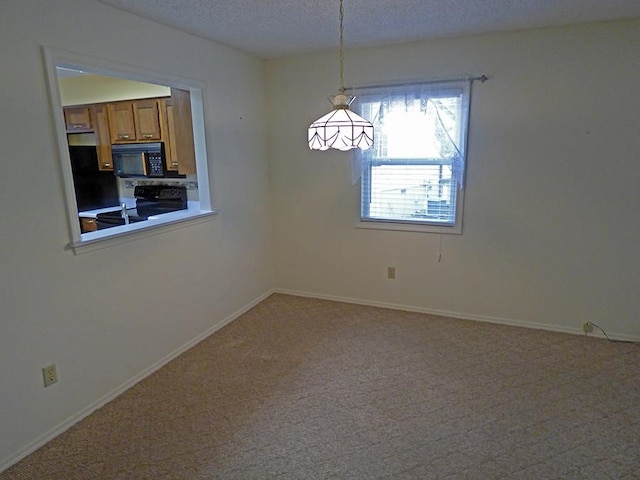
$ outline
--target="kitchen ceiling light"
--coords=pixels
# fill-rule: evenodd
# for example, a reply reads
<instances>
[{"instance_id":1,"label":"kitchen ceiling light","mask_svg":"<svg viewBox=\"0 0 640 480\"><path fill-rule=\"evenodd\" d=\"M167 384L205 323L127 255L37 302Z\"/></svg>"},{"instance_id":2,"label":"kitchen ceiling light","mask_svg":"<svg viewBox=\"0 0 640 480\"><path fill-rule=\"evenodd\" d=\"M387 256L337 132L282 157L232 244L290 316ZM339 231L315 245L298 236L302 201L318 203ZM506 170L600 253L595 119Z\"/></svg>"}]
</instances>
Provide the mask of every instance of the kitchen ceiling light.
<instances>
[{"instance_id":1,"label":"kitchen ceiling light","mask_svg":"<svg viewBox=\"0 0 640 480\"><path fill-rule=\"evenodd\" d=\"M343 29L344 12L343 7L343 0L340 0L340 36L339 51L340 87L337 95L329 97L334 109L311 124L308 130L308 138L309 148L313 150L325 150L332 148L345 151L353 148L368 149L373 145L373 139L374 127L370 122L348 109L355 96L345 94L344 81Z\"/></svg>"}]
</instances>

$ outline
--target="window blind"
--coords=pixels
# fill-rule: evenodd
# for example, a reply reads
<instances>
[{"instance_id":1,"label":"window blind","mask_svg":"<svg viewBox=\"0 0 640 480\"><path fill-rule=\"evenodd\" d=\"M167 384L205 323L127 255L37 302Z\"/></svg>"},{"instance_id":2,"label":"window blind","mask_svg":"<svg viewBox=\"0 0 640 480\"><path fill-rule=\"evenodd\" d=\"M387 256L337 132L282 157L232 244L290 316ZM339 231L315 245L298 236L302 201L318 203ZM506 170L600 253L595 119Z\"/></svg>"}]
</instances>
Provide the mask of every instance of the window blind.
<instances>
[{"instance_id":1,"label":"window blind","mask_svg":"<svg viewBox=\"0 0 640 480\"><path fill-rule=\"evenodd\" d=\"M362 171L361 195L361 218L366 221L380 221L429 224L453 227L458 219L459 197L464 181L464 174L469 104L470 81L456 81L373 88L359 92L353 107L360 115L370 120L374 126L374 146L366 151L357 152L355 159Z\"/></svg>"}]
</instances>

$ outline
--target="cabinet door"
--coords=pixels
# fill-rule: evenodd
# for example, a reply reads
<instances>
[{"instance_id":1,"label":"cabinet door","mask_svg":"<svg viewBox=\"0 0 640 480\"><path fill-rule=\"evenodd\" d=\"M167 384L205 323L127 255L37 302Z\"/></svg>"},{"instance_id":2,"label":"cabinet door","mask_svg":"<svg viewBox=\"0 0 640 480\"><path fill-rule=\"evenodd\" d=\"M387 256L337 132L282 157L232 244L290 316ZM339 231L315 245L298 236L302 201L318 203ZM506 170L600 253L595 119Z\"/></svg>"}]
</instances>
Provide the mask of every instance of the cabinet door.
<instances>
[{"instance_id":1,"label":"cabinet door","mask_svg":"<svg viewBox=\"0 0 640 480\"><path fill-rule=\"evenodd\" d=\"M138 100L133 103L133 108L137 139L143 141L160 140L161 136L158 103L156 99L152 99L148 100Z\"/></svg>"},{"instance_id":2,"label":"cabinet door","mask_svg":"<svg viewBox=\"0 0 640 480\"><path fill-rule=\"evenodd\" d=\"M190 95L189 91L172 88L171 90L170 109L168 103L167 108L168 122L173 123L173 129L169 129L173 137L171 144L175 144L176 157L172 159L177 161L179 174L195 174L196 170L195 153Z\"/></svg>"},{"instance_id":3,"label":"cabinet door","mask_svg":"<svg viewBox=\"0 0 640 480\"><path fill-rule=\"evenodd\" d=\"M64 107L64 114L67 133L74 133L89 132L93 131L89 106L75 106L73 107Z\"/></svg>"},{"instance_id":4,"label":"cabinet door","mask_svg":"<svg viewBox=\"0 0 640 480\"><path fill-rule=\"evenodd\" d=\"M81 233L83 233L92 232L97 230L97 223L95 218L84 217L80 217L80 221Z\"/></svg>"},{"instance_id":5,"label":"cabinet door","mask_svg":"<svg viewBox=\"0 0 640 480\"><path fill-rule=\"evenodd\" d=\"M120 102L116 103L111 103L107 105L108 109L108 118L111 143L116 143L136 141L136 132L134 119L133 106L132 102Z\"/></svg>"},{"instance_id":6,"label":"cabinet door","mask_svg":"<svg viewBox=\"0 0 640 480\"><path fill-rule=\"evenodd\" d=\"M98 161L98 166L100 171L113 171L112 156L107 109L104 104L99 104L92 107Z\"/></svg>"},{"instance_id":7,"label":"cabinet door","mask_svg":"<svg viewBox=\"0 0 640 480\"><path fill-rule=\"evenodd\" d=\"M160 114L160 119L162 135L162 140L165 146L165 153L167 168L168 170L177 172L179 168L177 147L175 137L175 122L172 98L161 98L159 102Z\"/></svg>"}]
</instances>

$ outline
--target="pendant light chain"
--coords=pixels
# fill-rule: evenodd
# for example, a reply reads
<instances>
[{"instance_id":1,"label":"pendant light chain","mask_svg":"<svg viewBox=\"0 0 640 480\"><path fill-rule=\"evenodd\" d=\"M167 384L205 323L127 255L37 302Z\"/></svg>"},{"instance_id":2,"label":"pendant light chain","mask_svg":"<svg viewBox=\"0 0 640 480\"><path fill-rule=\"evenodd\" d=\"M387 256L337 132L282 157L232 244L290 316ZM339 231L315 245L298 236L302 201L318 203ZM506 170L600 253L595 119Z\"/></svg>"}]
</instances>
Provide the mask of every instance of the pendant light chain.
<instances>
[{"instance_id":1,"label":"pendant light chain","mask_svg":"<svg viewBox=\"0 0 640 480\"><path fill-rule=\"evenodd\" d=\"M343 0L340 0L339 7L340 31L339 61L340 77L340 87L339 92L343 95L345 91L344 84L344 65L343 42L343 27L344 15Z\"/></svg>"},{"instance_id":2,"label":"pendant light chain","mask_svg":"<svg viewBox=\"0 0 640 480\"><path fill-rule=\"evenodd\" d=\"M344 43L343 39L344 25L344 15L343 0L339 0L340 27L339 46L339 66L340 86L338 94L328 97L333 106L333 110L312 123L308 129L308 145L311 150L326 150L330 148L345 151L355 148L363 150L371 148L373 144L374 127L370 122L350 110L349 106L355 97L345 94L344 79Z\"/></svg>"}]
</instances>

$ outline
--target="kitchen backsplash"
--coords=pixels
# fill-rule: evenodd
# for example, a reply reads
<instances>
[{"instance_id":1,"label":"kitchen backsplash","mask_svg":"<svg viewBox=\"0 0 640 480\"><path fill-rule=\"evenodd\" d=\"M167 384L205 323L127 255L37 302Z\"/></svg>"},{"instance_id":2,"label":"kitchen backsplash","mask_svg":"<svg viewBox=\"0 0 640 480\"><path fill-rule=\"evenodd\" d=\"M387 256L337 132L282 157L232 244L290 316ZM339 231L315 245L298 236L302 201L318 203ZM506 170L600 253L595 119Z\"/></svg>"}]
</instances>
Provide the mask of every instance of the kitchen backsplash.
<instances>
[{"instance_id":1,"label":"kitchen backsplash","mask_svg":"<svg viewBox=\"0 0 640 480\"><path fill-rule=\"evenodd\" d=\"M153 179L147 179L117 178L118 190L121 199L129 199L134 202L134 188L138 185L156 185L160 184L165 185L176 185L185 186L187 190L187 201L199 201L197 175L193 175L188 175L184 178L177 179L173 178Z\"/></svg>"}]
</instances>

